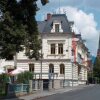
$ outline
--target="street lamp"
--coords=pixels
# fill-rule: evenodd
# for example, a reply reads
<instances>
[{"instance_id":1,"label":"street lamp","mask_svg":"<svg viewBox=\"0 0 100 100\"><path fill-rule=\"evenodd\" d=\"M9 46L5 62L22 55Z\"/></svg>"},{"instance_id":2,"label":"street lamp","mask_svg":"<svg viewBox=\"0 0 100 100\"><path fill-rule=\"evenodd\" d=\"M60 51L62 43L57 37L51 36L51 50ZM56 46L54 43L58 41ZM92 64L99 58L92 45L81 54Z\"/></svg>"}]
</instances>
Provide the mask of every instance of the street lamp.
<instances>
[{"instance_id":1,"label":"street lamp","mask_svg":"<svg viewBox=\"0 0 100 100\"><path fill-rule=\"evenodd\" d=\"M73 86L73 73L74 61L74 56L71 57L72 69L72 88Z\"/></svg>"},{"instance_id":2,"label":"street lamp","mask_svg":"<svg viewBox=\"0 0 100 100\"><path fill-rule=\"evenodd\" d=\"M42 60L43 56L43 52L42 39L42 33L40 39L41 37L41 48L40 55L41 53L40 60L40 67L41 65L40 70L41 68L40 73L40 78L42 81L42 62L43 58Z\"/></svg>"},{"instance_id":3,"label":"street lamp","mask_svg":"<svg viewBox=\"0 0 100 100\"><path fill-rule=\"evenodd\" d=\"M68 46L68 49L70 47L72 50L71 50L72 52L71 60L70 60L72 64L72 74L71 72L72 76L71 75L72 78L72 88L73 86L73 73L74 61L74 54L73 53L75 52L74 49L72 49L72 47L73 46ZM66 50L66 52L69 52L67 51L70 49Z\"/></svg>"},{"instance_id":4,"label":"street lamp","mask_svg":"<svg viewBox=\"0 0 100 100\"><path fill-rule=\"evenodd\" d=\"M43 56L42 51L42 47L41 49L41 61L40 59L41 63L40 61L41 65L41 69L40 74L40 79L42 79L42 60Z\"/></svg>"}]
</instances>

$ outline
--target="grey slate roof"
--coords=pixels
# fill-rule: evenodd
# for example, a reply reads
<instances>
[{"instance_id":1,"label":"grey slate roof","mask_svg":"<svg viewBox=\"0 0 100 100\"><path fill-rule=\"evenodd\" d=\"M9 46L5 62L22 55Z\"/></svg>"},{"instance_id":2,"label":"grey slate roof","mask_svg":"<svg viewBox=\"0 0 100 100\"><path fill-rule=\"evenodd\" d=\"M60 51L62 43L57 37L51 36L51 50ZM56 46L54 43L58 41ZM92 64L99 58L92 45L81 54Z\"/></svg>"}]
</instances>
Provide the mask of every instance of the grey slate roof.
<instances>
[{"instance_id":1,"label":"grey slate roof","mask_svg":"<svg viewBox=\"0 0 100 100\"><path fill-rule=\"evenodd\" d=\"M38 31L41 33L43 33L44 28L46 24L46 21L39 21L37 22L38 26Z\"/></svg>"},{"instance_id":2,"label":"grey slate roof","mask_svg":"<svg viewBox=\"0 0 100 100\"><path fill-rule=\"evenodd\" d=\"M63 33L71 33L70 24L70 23L67 19L66 15L64 14L53 14L51 18L50 19L45 21L41 21L37 22L38 24L38 28L39 32L43 34L47 33L51 33L52 25L52 23L56 20L61 22L62 30L63 28Z\"/></svg>"}]
</instances>

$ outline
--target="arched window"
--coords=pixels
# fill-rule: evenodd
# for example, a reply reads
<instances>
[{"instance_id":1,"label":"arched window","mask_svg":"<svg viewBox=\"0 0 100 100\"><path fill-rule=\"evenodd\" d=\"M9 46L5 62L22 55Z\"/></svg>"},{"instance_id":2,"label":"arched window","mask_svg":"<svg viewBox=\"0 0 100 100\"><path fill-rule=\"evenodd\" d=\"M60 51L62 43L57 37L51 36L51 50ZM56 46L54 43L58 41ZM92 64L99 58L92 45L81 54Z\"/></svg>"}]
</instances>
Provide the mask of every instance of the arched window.
<instances>
[{"instance_id":1,"label":"arched window","mask_svg":"<svg viewBox=\"0 0 100 100\"><path fill-rule=\"evenodd\" d=\"M54 65L53 64L49 64L49 73L54 73Z\"/></svg>"},{"instance_id":2,"label":"arched window","mask_svg":"<svg viewBox=\"0 0 100 100\"><path fill-rule=\"evenodd\" d=\"M65 74L65 68L64 64L60 64L60 74Z\"/></svg>"}]
</instances>

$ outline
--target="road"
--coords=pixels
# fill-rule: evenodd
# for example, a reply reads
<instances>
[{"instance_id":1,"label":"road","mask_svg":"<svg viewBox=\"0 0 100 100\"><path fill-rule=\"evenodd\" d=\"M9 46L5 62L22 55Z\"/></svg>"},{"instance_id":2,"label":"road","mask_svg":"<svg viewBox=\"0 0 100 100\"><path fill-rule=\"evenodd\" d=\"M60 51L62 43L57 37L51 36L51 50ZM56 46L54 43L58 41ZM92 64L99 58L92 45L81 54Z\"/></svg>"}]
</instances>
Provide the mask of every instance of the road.
<instances>
[{"instance_id":1,"label":"road","mask_svg":"<svg viewBox=\"0 0 100 100\"><path fill-rule=\"evenodd\" d=\"M83 89L70 91L71 92L61 93L50 96L38 99L35 100L100 100L100 85L94 85L96 86L88 87Z\"/></svg>"}]
</instances>

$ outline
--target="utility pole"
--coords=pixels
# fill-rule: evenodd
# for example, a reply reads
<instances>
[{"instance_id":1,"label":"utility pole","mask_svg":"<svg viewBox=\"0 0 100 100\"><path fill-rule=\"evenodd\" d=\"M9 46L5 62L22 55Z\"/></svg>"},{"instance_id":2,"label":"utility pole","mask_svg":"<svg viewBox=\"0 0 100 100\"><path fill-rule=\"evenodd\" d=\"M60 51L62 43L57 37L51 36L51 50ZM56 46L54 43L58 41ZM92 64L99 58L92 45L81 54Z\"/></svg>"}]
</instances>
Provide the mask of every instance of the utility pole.
<instances>
[{"instance_id":1,"label":"utility pole","mask_svg":"<svg viewBox=\"0 0 100 100\"><path fill-rule=\"evenodd\" d=\"M60 0L59 1L59 15L60 13Z\"/></svg>"},{"instance_id":2,"label":"utility pole","mask_svg":"<svg viewBox=\"0 0 100 100\"><path fill-rule=\"evenodd\" d=\"M94 80L93 77L93 62L92 64L92 85Z\"/></svg>"},{"instance_id":3,"label":"utility pole","mask_svg":"<svg viewBox=\"0 0 100 100\"><path fill-rule=\"evenodd\" d=\"M72 89L73 87L73 61L72 63Z\"/></svg>"},{"instance_id":4,"label":"utility pole","mask_svg":"<svg viewBox=\"0 0 100 100\"><path fill-rule=\"evenodd\" d=\"M18 68L17 67L17 53L15 53L14 58L14 69Z\"/></svg>"},{"instance_id":5,"label":"utility pole","mask_svg":"<svg viewBox=\"0 0 100 100\"><path fill-rule=\"evenodd\" d=\"M43 54L42 47L42 33L41 35L41 51L40 64L40 68L41 66L40 71L40 89L42 93L43 89L43 85L42 74L42 61L43 59L42 60L43 56L42 52Z\"/></svg>"},{"instance_id":6,"label":"utility pole","mask_svg":"<svg viewBox=\"0 0 100 100\"><path fill-rule=\"evenodd\" d=\"M71 59L72 67L72 89L73 87L73 71L74 63L73 65L74 61L73 55Z\"/></svg>"},{"instance_id":7,"label":"utility pole","mask_svg":"<svg viewBox=\"0 0 100 100\"><path fill-rule=\"evenodd\" d=\"M43 52L42 48L43 50L42 45L42 33L41 35L41 60L40 61L41 65L40 63L41 68L40 73L40 78L42 81L42 62L43 58L42 60L43 56Z\"/></svg>"}]
</instances>

